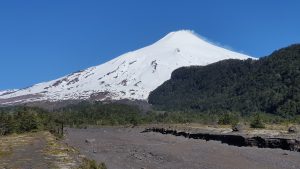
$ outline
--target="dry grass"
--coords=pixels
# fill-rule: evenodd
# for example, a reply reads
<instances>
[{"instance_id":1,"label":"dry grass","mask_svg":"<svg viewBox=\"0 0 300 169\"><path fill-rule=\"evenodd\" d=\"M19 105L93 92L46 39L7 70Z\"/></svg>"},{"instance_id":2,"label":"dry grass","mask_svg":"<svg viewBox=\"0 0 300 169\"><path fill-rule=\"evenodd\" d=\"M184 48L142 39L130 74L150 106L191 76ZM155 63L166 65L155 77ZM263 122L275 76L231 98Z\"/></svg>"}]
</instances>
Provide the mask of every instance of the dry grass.
<instances>
[{"instance_id":1,"label":"dry grass","mask_svg":"<svg viewBox=\"0 0 300 169\"><path fill-rule=\"evenodd\" d=\"M13 151L12 153L12 149L11 146L6 147L2 147L1 145L0 150L0 159L8 156L12 155Z\"/></svg>"},{"instance_id":2,"label":"dry grass","mask_svg":"<svg viewBox=\"0 0 300 169\"><path fill-rule=\"evenodd\" d=\"M77 168L80 169L107 169L106 165L104 163L96 164L98 163L94 160L90 160L86 158L85 157L82 161L82 164Z\"/></svg>"},{"instance_id":3,"label":"dry grass","mask_svg":"<svg viewBox=\"0 0 300 169\"><path fill-rule=\"evenodd\" d=\"M78 166L80 160L79 152L75 149L69 146L58 140L51 134L47 132L45 132L44 135L47 142L47 145L45 149L44 148L44 153L50 158L54 161L54 164L55 168L62 168L66 169L70 168L74 168L77 166Z\"/></svg>"},{"instance_id":4,"label":"dry grass","mask_svg":"<svg viewBox=\"0 0 300 169\"><path fill-rule=\"evenodd\" d=\"M50 168L62 168L67 169L76 168L80 164L81 160L78 150L77 152L74 148L68 146L62 142L56 139L57 138L48 132L36 132L38 133L15 134L8 136L0 137L0 168L4 168L7 166L13 165L12 162L15 162L14 157L14 155L17 155L15 150L19 149L23 149L24 147L33 145L34 140L39 139L45 139L46 145L41 147L42 156L45 160L49 162ZM27 160L35 160L30 158ZM27 157L23 157L25 158L21 160L23 160Z\"/></svg>"},{"instance_id":5,"label":"dry grass","mask_svg":"<svg viewBox=\"0 0 300 169\"><path fill-rule=\"evenodd\" d=\"M23 146L31 143L34 138L34 134L36 133L31 133L29 134L24 134L18 135L14 134L9 136L4 136L0 137L0 159L11 155L13 154L13 150L17 147Z\"/></svg>"}]
</instances>

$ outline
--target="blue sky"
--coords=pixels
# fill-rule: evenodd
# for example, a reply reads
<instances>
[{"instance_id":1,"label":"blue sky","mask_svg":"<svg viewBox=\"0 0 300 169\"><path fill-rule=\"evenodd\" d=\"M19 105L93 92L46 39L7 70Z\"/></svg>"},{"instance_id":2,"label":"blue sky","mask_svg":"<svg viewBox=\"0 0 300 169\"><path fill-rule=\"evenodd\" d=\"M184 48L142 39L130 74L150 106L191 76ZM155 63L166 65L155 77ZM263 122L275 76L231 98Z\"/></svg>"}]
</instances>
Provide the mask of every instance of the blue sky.
<instances>
[{"instance_id":1,"label":"blue sky","mask_svg":"<svg viewBox=\"0 0 300 169\"><path fill-rule=\"evenodd\" d=\"M264 56L279 48L300 42L300 0L246 0L242 1L238 0L132 0L28 0L9 0L0 2L0 89L21 88L40 82L54 79L72 72L105 62L123 53L151 44L169 32L182 29L190 29L212 41L256 57Z\"/></svg>"}]
</instances>

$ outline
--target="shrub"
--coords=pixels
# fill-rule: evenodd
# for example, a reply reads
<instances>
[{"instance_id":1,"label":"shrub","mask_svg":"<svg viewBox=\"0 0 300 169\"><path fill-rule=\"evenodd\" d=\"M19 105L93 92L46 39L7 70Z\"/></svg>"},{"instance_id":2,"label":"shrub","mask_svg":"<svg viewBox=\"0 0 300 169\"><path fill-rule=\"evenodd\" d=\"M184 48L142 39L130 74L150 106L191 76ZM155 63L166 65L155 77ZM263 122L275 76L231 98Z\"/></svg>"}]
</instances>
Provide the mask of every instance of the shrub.
<instances>
[{"instance_id":1,"label":"shrub","mask_svg":"<svg viewBox=\"0 0 300 169\"><path fill-rule=\"evenodd\" d=\"M234 126L238 124L239 120L239 115L235 113L225 113L223 114L219 117L219 119L218 124L225 125L230 125Z\"/></svg>"},{"instance_id":2,"label":"shrub","mask_svg":"<svg viewBox=\"0 0 300 169\"><path fill-rule=\"evenodd\" d=\"M77 168L80 169L107 169L106 165L104 163L96 164L98 163L94 160L92 160L85 158L84 158L81 165Z\"/></svg>"},{"instance_id":3,"label":"shrub","mask_svg":"<svg viewBox=\"0 0 300 169\"><path fill-rule=\"evenodd\" d=\"M259 113L256 113L253 118L250 124L250 127L253 128L265 128L265 126L261 117Z\"/></svg>"}]
</instances>

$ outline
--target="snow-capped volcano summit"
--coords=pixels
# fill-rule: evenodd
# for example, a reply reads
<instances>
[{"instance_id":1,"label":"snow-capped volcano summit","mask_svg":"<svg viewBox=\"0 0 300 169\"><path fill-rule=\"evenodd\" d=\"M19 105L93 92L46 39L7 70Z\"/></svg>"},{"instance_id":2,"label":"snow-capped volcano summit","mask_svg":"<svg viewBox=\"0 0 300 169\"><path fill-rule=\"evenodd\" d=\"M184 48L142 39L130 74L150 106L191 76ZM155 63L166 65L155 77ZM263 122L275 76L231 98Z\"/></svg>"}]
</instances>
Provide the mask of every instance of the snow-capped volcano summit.
<instances>
[{"instance_id":1,"label":"snow-capped volcano summit","mask_svg":"<svg viewBox=\"0 0 300 169\"><path fill-rule=\"evenodd\" d=\"M205 65L225 59L246 59L251 57L246 55L234 52L212 44L202 39L191 31L183 30L182 31L172 32L153 44L149 46L122 55L112 60L100 65L92 67L82 71L76 72L55 80L38 84L31 87L10 92L0 92L0 104L13 104L38 101L52 101L86 99L105 100L110 99L114 100L125 99L130 99L147 100L149 93L171 77L171 72L180 67L195 65Z\"/></svg>"}]
</instances>

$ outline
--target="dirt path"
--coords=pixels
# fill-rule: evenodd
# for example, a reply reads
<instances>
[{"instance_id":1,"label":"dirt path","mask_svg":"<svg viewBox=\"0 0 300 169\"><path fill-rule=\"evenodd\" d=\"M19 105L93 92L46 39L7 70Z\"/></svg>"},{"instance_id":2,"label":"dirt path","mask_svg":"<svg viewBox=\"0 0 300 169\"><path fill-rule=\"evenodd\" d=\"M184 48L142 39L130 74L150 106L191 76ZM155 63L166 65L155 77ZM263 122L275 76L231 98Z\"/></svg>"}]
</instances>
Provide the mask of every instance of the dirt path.
<instances>
[{"instance_id":1,"label":"dirt path","mask_svg":"<svg viewBox=\"0 0 300 169\"><path fill-rule=\"evenodd\" d=\"M63 144L56 140L54 136L47 132L40 132L36 133L32 133L17 135L13 135L4 137L0 137L0 169L44 169L63 168L67 169L72 168L78 165L80 160L82 160L78 157L79 153L75 151L77 150L71 148L64 144Z\"/></svg>"},{"instance_id":2,"label":"dirt path","mask_svg":"<svg viewBox=\"0 0 300 169\"><path fill-rule=\"evenodd\" d=\"M156 133L140 133L144 128L101 128L97 129L68 129L68 134L66 138L67 143L79 149L83 154L100 162L105 162L109 169L197 169L283 169L300 169L300 153L276 149L262 149L247 147L240 147L230 146L214 141L208 141L188 139L181 137L177 137L169 135L164 135Z\"/></svg>"},{"instance_id":3,"label":"dirt path","mask_svg":"<svg viewBox=\"0 0 300 169\"><path fill-rule=\"evenodd\" d=\"M7 155L6 155L1 159L0 160L0 168L7 168L11 169L12 168L19 169L44 168L46 169L49 168L47 163L49 162L42 157L44 156L42 151L46 144L46 140L45 139L41 137L29 136L19 136L21 137L16 137L13 139L21 141L19 143L15 142L11 139L7 139L6 145L10 146L10 150ZM3 141L2 144L4 143Z\"/></svg>"}]
</instances>

